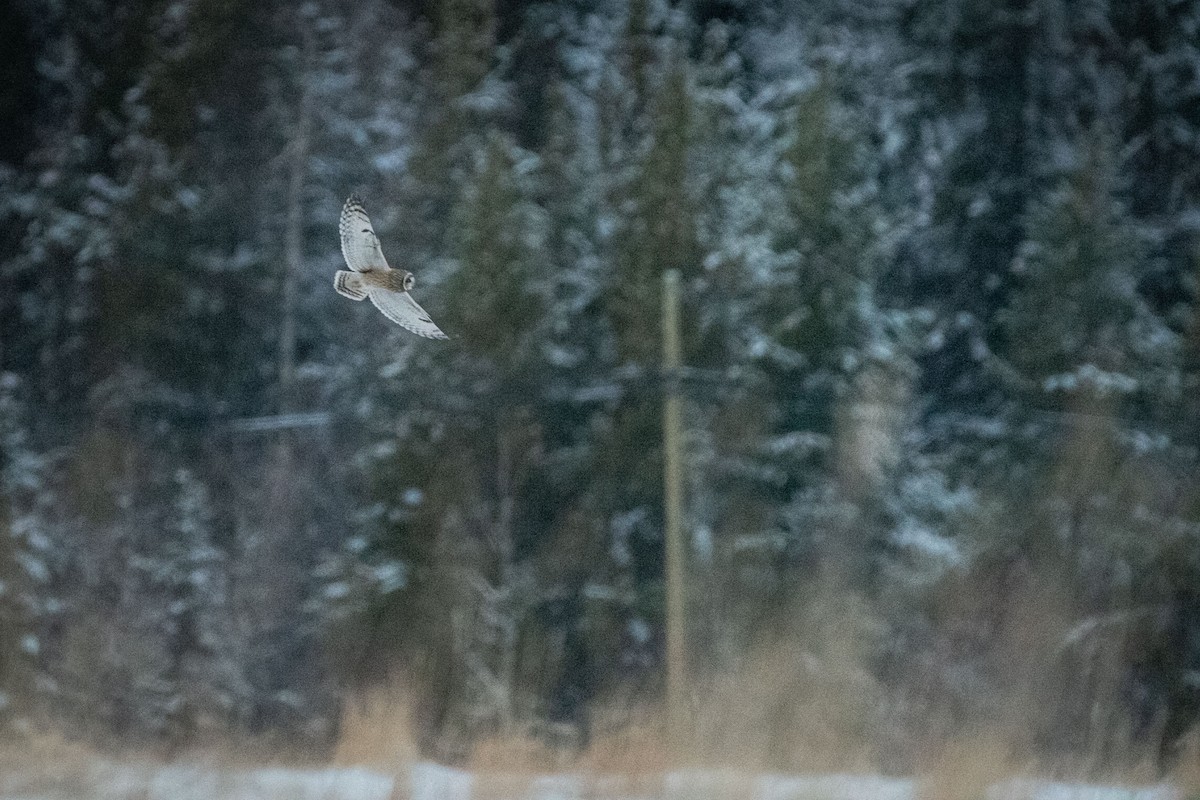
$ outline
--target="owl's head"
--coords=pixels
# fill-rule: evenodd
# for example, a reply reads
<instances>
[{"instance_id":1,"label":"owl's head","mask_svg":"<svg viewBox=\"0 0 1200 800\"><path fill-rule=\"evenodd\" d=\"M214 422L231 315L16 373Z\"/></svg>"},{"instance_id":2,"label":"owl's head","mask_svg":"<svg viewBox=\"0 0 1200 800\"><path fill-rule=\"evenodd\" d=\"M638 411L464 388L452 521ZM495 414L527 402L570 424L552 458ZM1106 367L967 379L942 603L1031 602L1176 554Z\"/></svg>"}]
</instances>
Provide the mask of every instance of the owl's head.
<instances>
[{"instance_id":1,"label":"owl's head","mask_svg":"<svg viewBox=\"0 0 1200 800\"><path fill-rule=\"evenodd\" d=\"M415 285L415 277L411 272L404 274L403 283L403 288L406 292L412 290Z\"/></svg>"}]
</instances>

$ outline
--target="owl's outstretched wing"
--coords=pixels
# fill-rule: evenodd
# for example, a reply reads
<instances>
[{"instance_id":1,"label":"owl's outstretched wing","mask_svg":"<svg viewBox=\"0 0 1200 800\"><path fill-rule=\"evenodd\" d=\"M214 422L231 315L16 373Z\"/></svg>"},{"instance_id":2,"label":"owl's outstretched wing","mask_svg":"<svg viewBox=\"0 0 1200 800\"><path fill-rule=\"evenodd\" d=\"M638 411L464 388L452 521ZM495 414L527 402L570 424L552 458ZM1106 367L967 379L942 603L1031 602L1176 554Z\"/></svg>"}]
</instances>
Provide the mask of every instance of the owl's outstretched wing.
<instances>
[{"instance_id":1,"label":"owl's outstretched wing","mask_svg":"<svg viewBox=\"0 0 1200 800\"><path fill-rule=\"evenodd\" d=\"M368 291L368 296L374 305L389 319L417 335L433 339L448 339L427 314L412 298L408 292L397 292L381 288L373 288Z\"/></svg>"},{"instance_id":2,"label":"owl's outstretched wing","mask_svg":"<svg viewBox=\"0 0 1200 800\"><path fill-rule=\"evenodd\" d=\"M349 269L359 272L388 269L388 265L384 256L370 220L358 195L352 194L344 204L339 221L339 230L342 252Z\"/></svg>"}]
</instances>

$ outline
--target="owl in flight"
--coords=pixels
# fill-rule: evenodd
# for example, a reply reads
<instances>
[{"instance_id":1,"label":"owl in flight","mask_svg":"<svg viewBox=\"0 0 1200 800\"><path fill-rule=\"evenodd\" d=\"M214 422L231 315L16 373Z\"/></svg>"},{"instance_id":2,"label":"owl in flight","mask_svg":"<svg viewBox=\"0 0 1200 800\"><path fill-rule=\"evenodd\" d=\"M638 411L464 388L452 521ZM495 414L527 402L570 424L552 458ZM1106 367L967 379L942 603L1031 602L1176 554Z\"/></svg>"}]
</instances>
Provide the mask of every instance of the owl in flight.
<instances>
[{"instance_id":1,"label":"owl in flight","mask_svg":"<svg viewBox=\"0 0 1200 800\"><path fill-rule=\"evenodd\" d=\"M340 216L339 229L342 252L350 271L338 270L335 275L334 284L337 293L358 301L368 298L387 318L414 333L432 339L448 339L409 293L415 284L414 275L406 270L390 268L383 254L377 237L358 195L351 195L345 203Z\"/></svg>"}]
</instances>

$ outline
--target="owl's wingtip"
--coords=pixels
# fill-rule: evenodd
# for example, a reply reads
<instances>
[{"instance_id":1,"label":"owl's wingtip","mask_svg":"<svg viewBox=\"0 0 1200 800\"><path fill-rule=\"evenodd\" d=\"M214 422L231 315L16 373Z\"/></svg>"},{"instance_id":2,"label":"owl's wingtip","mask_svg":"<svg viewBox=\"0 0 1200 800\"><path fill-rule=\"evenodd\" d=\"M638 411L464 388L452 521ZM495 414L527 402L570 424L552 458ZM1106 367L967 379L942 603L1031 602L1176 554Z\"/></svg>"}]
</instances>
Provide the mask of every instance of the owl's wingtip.
<instances>
[{"instance_id":1,"label":"owl's wingtip","mask_svg":"<svg viewBox=\"0 0 1200 800\"><path fill-rule=\"evenodd\" d=\"M356 206L363 206L364 202L361 196L358 192L352 192L346 200L344 205L345 207Z\"/></svg>"}]
</instances>

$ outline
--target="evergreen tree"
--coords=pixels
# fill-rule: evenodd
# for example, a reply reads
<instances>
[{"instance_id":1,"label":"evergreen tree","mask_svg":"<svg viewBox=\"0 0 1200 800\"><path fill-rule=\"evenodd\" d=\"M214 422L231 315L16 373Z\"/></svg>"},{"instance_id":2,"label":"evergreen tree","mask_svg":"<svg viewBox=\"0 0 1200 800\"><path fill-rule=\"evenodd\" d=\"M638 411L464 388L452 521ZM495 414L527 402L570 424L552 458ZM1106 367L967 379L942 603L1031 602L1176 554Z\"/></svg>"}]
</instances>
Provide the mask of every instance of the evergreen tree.
<instances>
[{"instance_id":1,"label":"evergreen tree","mask_svg":"<svg viewBox=\"0 0 1200 800\"><path fill-rule=\"evenodd\" d=\"M52 459L30 450L28 418L20 380L13 373L0 373L0 470L0 578L0 690L4 699L2 719L5 724L28 722L34 708L36 679L39 672L38 656L45 624L56 599L49 586L51 551L56 542L55 517L59 501L51 482Z\"/></svg>"},{"instance_id":2,"label":"evergreen tree","mask_svg":"<svg viewBox=\"0 0 1200 800\"><path fill-rule=\"evenodd\" d=\"M1011 520L986 547L994 552L1014 549L1064 584L1070 616L1120 615L1152 597L1161 602L1161 587L1135 579L1161 530L1188 524L1178 516L1178 507L1138 475L1167 468L1168 452L1136 445L1146 437L1164 436L1161 421L1177 395L1179 339L1138 293L1139 276L1147 267L1144 233L1121 202L1112 139L1102 130L1085 137L1059 186L1029 209L1029 240L1022 245L1013 300L1001 317L1008 349L1007 362L996 367L1014 397L1005 416L1012 434L981 450L985 461L1000 468L999 475L984 470L982 484L997 487L1013 510ZM1093 699L1086 690L1062 692L1056 699L1042 698L1057 711L1043 723L1057 741L1080 747L1104 733L1086 711ZM1065 658L1078 656L1070 647Z\"/></svg>"},{"instance_id":3,"label":"evergreen tree","mask_svg":"<svg viewBox=\"0 0 1200 800\"><path fill-rule=\"evenodd\" d=\"M1003 316L1012 364L1027 381L1050 398L1062 398L1056 405L1088 407L1106 397L1132 397L1164 386L1165 370L1174 369L1174 337L1152 313L1138 291L1139 273L1145 269L1143 234L1118 201L1113 170L1114 148L1099 134L1081 147L1080 164L1065 177L1064 184L1030 211L1030 237L1017 264L1023 284Z\"/></svg>"},{"instance_id":4,"label":"evergreen tree","mask_svg":"<svg viewBox=\"0 0 1200 800\"><path fill-rule=\"evenodd\" d=\"M889 314L878 305L876 282L889 254L888 219L875 193L875 186L861 168L863 146L847 128L847 119L834 102L832 78L825 78L799 97L785 113L779 158L781 178L779 218L772 221L773 248L778 255L768 278L761 315L764 338L757 346L761 367L773 387L771 434L793 444L776 451L776 465L786 471L788 489L808 492L833 478L852 494L876 491L894 463L886 453L899 433L894 423L875 420L885 426L873 439L860 425L859 413L903 414L908 369L902 339L906 326L903 314ZM859 559L865 557L871 548L864 542L851 548Z\"/></svg>"},{"instance_id":5,"label":"evergreen tree","mask_svg":"<svg viewBox=\"0 0 1200 800\"><path fill-rule=\"evenodd\" d=\"M615 275L616 285L607 297L608 309L616 333L619 358L643 365L655 362L659 347L658 327L662 274L669 269L679 269L687 281L700 271L700 255L694 223L696 205L689 179L690 149L693 122L691 92L686 64L681 58L668 70L655 97L650 140L629 190L631 209Z\"/></svg>"}]
</instances>

